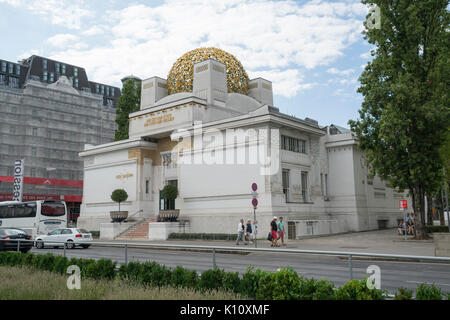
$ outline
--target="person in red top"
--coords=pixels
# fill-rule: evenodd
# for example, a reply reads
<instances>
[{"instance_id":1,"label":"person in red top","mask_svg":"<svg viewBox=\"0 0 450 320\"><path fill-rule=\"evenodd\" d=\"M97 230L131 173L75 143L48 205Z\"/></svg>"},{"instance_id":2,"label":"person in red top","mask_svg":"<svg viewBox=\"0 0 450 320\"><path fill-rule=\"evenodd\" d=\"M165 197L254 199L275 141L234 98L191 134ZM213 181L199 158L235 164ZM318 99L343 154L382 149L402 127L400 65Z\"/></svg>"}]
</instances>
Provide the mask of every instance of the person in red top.
<instances>
[{"instance_id":1,"label":"person in red top","mask_svg":"<svg viewBox=\"0 0 450 320\"><path fill-rule=\"evenodd\" d=\"M278 217L274 216L272 221L271 224L272 241L271 246L274 247L274 246L279 247L278 243L277 245L278 237L278 233L277 218Z\"/></svg>"}]
</instances>

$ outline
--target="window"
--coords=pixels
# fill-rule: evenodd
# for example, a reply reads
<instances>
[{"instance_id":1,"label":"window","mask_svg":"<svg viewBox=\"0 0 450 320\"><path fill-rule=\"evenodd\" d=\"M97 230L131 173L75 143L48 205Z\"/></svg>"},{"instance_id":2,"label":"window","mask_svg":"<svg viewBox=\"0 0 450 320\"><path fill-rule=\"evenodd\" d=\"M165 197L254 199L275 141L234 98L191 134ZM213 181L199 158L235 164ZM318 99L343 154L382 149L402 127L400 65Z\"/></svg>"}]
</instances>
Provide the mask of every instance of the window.
<instances>
[{"instance_id":1,"label":"window","mask_svg":"<svg viewBox=\"0 0 450 320\"><path fill-rule=\"evenodd\" d=\"M101 94L104 95L105 93L105 88L102 84L101 89Z\"/></svg>"},{"instance_id":2,"label":"window","mask_svg":"<svg viewBox=\"0 0 450 320\"><path fill-rule=\"evenodd\" d=\"M59 202L45 202L42 204L41 211L42 215L49 216L61 216L65 215L65 207L63 203Z\"/></svg>"},{"instance_id":3,"label":"window","mask_svg":"<svg viewBox=\"0 0 450 320\"><path fill-rule=\"evenodd\" d=\"M149 185L150 181L148 180L146 180L145 183L145 193L148 194L149 194L149 188L150 186Z\"/></svg>"},{"instance_id":4,"label":"window","mask_svg":"<svg viewBox=\"0 0 450 320\"><path fill-rule=\"evenodd\" d=\"M294 138L282 135L281 138L281 148L284 150L301 153L306 153L306 141L304 140Z\"/></svg>"},{"instance_id":5,"label":"window","mask_svg":"<svg viewBox=\"0 0 450 320\"><path fill-rule=\"evenodd\" d=\"M60 233L63 234L72 234L72 231L69 229L62 229L64 230Z\"/></svg>"},{"instance_id":6,"label":"window","mask_svg":"<svg viewBox=\"0 0 450 320\"><path fill-rule=\"evenodd\" d=\"M109 87L106 87L106 95L109 96Z\"/></svg>"},{"instance_id":7,"label":"window","mask_svg":"<svg viewBox=\"0 0 450 320\"><path fill-rule=\"evenodd\" d=\"M62 229L59 229L52 231L49 233L47 234L50 235L60 235L62 231Z\"/></svg>"},{"instance_id":8,"label":"window","mask_svg":"<svg viewBox=\"0 0 450 320\"><path fill-rule=\"evenodd\" d=\"M9 64L8 72L11 74L13 73L13 65L14 64L10 63Z\"/></svg>"},{"instance_id":9,"label":"window","mask_svg":"<svg viewBox=\"0 0 450 320\"><path fill-rule=\"evenodd\" d=\"M308 173L306 172L301 172L301 179L302 193L302 197L304 202L307 202L307 177Z\"/></svg>"},{"instance_id":10,"label":"window","mask_svg":"<svg viewBox=\"0 0 450 320\"><path fill-rule=\"evenodd\" d=\"M32 134L33 136L37 136L38 134L38 129L36 128L32 128Z\"/></svg>"},{"instance_id":11,"label":"window","mask_svg":"<svg viewBox=\"0 0 450 320\"><path fill-rule=\"evenodd\" d=\"M2 74L0 74L0 85L5 85L6 83L6 76Z\"/></svg>"},{"instance_id":12,"label":"window","mask_svg":"<svg viewBox=\"0 0 450 320\"><path fill-rule=\"evenodd\" d=\"M20 65L16 65L15 67L16 73L16 75L20 75L21 74L20 69Z\"/></svg>"},{"instance_id":13,"label":"window","mask_svg":"<svg viewBox=\"0 0 450 320\"><path fill-rule=\"evenodd\" d=\"M32 147L31 154L32 152L32 156L36 156L37 154L37 148L36 147Z\"/></svg>"},{"instance_id":14,"label":"window","mask_svg":"<svg viewBox=\"0 0 450 320\"><path fill-rule=\"evenodd\" d=\"M7 67L7 63L3 61L2 60L1 67L1 71L5 73L6 73Z\"/></svg>"},{"instance_id":15,"label":"window","mask_svg":"<svg viewBox=\"0 0 450 320\"><path fill-rule=\"evenodd\" d=\"M43 69L47 69L47 60L45 59L42 60L42 65Z\"/></svg>"},{"instance_id":16,"label":"window","mask_svg":"<svg viewBox=\"0 0 450 320\"><path fill-rule=\"evenodd\" d=\"M16 132L16 127L13 125L11 125L10 128L10 134L15 134Z\"/></svg>"},{"instance_id":17,"label":"window","mask_svg":"<svg viewBox=\"0 0 450 320\"><path fill-rule=\"evenodd\" d=\"M35 217L36 215L36 204L34 203L27 203L27 204L0 206L0 219L11 218L18 218ZM15 232L19 233L20 231L11 230L11 232Z\"/></svg>"},{"instance_id":18,"label":"window","mask_svg":"<svg viewBox=\"0 0 450 320\"><path fill-rule=\"evenodd\" d=\"M31 177L35 177L36 175L36 169L35 168L31 168L30 175Z\"/></svg>"},{"instance_id":19,"label":"window","mask_svg":"<svg viewBox=\"0 0 450 320\"><path fill-rule=\"evenodd\" d=\"M285 169L283 169L282 172L282 180L283 192L285 195L285 201L288 202L289 202L289 170Z\"/></svg>"},{"instance_id":20,"label":"window","mask_svg":"<svg viewBox=\"0 0 450 320\"><path fill-rule=\"evenodd\" d=\"M74 81L74 85L77 89L79 84L78 80L79 82L78 78L75 78Z\"/></svg>"},{"instance_id":21,"label":"window","mask_svg":"<svg viewBox=\"0 0 450 320\"><path fill-rule=\"evenodd\" d=\"M60 73L65 74L66 72L66 67L63 63L61 66L62 72Z\"/></svg>"},{"instance_id":22,"label":"window","mask_svg":"<svg viewBox=\"0 0 450 320\"><path fill-rule=\"evenodd\" d=\"M74 67L73 71L74 69L74 77L78 77L78 68Z\"/></svg>"},{"instance_id":23,"label":"window","mask_svg":"<svg viewBox=\"0 0 450 320\"><path fill-rule=\"evenodd\" d=\"M54 82L54 74L52 71L50 74L50 82Z\"/></svg>"},{"instance_id":24,"label":"window","mask_svg":"<svg viewBox=\"0 0 450 320\"><path fill-rule=\"evenodd\" d=\"M60 73L60 63L56 62L55 65L55 71L56 73Z\"/></svg>"},{"instance_id":25,"label":"window","mask_svg":"<svg viewBox=\"0 0 450 320\"><path fill-rule=\"evenodd\" d=\"M115 94L115 89L113 88L111 88L111 96L113 96L114 98Z\"/></svg>"},{"instance_id":26,"label":"window","mask_svg":"<svg viewBox=\"0 0 450 320\"><path fill-rule=\"evenodd\" d=\"M12 88L19 88L19 79L14 77L11 77L10 75L9 80L9 87Z\"/></svg>"},{"instance_id":27,"label":"window","mask_svg":"<svg viewBox=\"0 0 450 320\"><path fill-rule=\"evenodd\" d=\"M47 71L44 71L43 74L43 81L47 81L48 79L48 75Z\"/></svg>"},{"instance_id":28,"label":"window","mask_svg":"<svg viewBox=\"0 0 450 320\"><path fill-rule=\"evenodd\" d=\"M107 103L107 106L112 107L114 106L114 100L110 99L106 99Z\"/></svg>"}]
</instances>

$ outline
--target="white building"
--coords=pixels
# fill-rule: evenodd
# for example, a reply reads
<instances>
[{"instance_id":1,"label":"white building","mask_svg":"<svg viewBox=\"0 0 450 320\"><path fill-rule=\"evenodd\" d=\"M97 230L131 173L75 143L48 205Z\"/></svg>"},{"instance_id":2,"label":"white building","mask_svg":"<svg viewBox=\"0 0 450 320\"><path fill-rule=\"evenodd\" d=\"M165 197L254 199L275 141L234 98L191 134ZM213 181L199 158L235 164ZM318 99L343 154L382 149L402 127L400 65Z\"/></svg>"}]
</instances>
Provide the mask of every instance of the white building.
<instances>
[{"instance_id":1,"label":"white building","mask_svg":"<svg viewBox=\"0 0 450 320\"><path fill-rule=\"evenodd\" d=\"M234 57L218 49L209 48L190 51L176 62L167 79L153 77L142 81L141 110L130 115L129 139L97 146L87 145L80 155L85 161L83 200L78 226L91 230L99 230L100 224L110 222L109 212L118 209L109 197L114 189L123 188L129 195L128 200L120 206L142 220L157 216L166 203L160 197L160 191L166 183L176 184L180 192L175 204L183 219L189 221L189 232L222 233L235 233L240 218L253 219L251 183L257 183L259 204L256 212L260 233L266 234L273 216L283 216L289 228L289 238L312 235L376 229L383 226L394 227L403 214L398 208L398 200L406 198L406 193L393 191L375 176L370 178L363 154L357 149L357 140L349 131L333 125L321 129L316 120L304 120L281 113L273 104L271 82L261 78L246 80L246 73Z\"/></svg>"}]
</instances>

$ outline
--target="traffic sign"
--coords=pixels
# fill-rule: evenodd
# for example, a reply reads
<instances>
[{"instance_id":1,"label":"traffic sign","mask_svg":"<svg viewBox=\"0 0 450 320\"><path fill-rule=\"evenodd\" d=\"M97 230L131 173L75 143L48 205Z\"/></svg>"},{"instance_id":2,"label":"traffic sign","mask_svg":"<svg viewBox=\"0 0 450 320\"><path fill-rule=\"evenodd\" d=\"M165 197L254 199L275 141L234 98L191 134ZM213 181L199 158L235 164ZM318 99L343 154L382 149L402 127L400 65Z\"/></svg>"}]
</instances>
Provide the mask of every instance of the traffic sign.
<instances>
[{"instance_id":1,"label":"traffic sign","mask_svg":"<svg viewBox=\"0 0 450 320\"><path fill-rule=\"evenodd\" d=\"M407 201L408 200L399 200L399 205L400 209L406 209L408 208Z\"/></svg>"},{"instance_id":2,"label":"traffic sign","mask_svg":"<svg viewBox=\"0 0 450 320\"><path fill-rule=\"evenodd\" d=\"M256 192L257 188L257 184L255 183L253 183L251 187L254 192Z\"/></svg>"},{"instance_id":3,"label":"traffic sign","mask_svg":"<svg viewBox=\"0 0 450 320\"><path fill-rule=\"evenodd\" d=\"M256 208L258 204L258 200L255 198L252 199L252 204L254 208Z\"/></svg>"}]
</instances>

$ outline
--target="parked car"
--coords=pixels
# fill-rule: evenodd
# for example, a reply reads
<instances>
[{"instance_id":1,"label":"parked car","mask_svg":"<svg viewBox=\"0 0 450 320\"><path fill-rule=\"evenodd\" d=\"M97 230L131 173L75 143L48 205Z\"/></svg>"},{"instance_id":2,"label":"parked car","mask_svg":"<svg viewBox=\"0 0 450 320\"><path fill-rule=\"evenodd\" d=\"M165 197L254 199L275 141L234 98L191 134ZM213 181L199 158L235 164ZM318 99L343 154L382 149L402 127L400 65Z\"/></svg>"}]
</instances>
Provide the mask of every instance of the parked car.
<instances>
[{"instance_id":1,"label":"parked car","mask_svg":"<svg viewBox=\"0 0 450 320\"><path fill-rule=\"evenodd\" d=\"M18 241L7 241L10 240L30 240L33 238L23 230L18 228L2 227L0 229L0 251L9 250L17 250L18 246ZM20 241L19 250L24 253L28 252L33 246L33 241Z\"/></svg>"},{"instance_id":2,"label":"parked car","mask_svg":"<svg viewBox=\"0 0 450 320\"><path fill-rule=\"evenodd\" d=\"M54 247L63 247L66 241L66 248L71 249L76 246L80 246L84 248L88 248L92 242L92 234L84 229L72 228L63 228L61 229L57 229L52 231L46 235L39 235L36 239L36 248L41 249L46 245Z\"/></svg>"}]
</instances>

